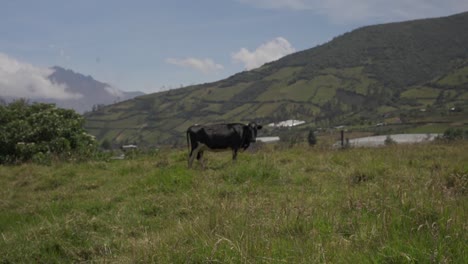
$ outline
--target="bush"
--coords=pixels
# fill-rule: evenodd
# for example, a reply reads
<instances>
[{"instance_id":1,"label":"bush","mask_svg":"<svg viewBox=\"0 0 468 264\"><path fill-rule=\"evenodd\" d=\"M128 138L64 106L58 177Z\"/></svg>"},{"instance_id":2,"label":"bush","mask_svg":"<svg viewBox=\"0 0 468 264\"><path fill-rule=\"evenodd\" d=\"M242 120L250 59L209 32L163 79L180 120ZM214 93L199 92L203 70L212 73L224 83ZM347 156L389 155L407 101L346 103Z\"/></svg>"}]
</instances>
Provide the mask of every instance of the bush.
<instances>
[{"instance_id":1,"label":"bush","mask_svg":"<svg viewBox=\"0 0 468 264\"><path fill-rule=\"evenodd\" d=\"M105 150L110 150L112 147L111 143L108 139L104 139L102 143L101 144L101 148Z\"/></svg>"},{"instance_id":2,"label":"bush","mask_svg":"<svg viewBox=\"0 0 468 264\"><path fill-rule=\"evenodd\" d=\"M90 156L93 154L96 147L96 143L94 137L85 132L83 128L84 118L72 110L63 109L57 108L52 104L37 103L29 104L24 100L17 100L5 106L0 104L0 164L21 162L33 160L44 160L48 159L52 156L65 157L70 157L74 155L81 157Z\"/></svg>"},{"instance_id":3,"label":"bush","mask_svg":"<svg viewBox=\"0 0 468 264\"><path fill-rule=\"evenodd\" d=\"M317 140L315 134L313 130L310 130L308 136L308 142L310 146L313 146L317 144Z\"/></svg>"},{"instance_id":4,"label":"bush","mask_svg":"<svg viewBox=\"0 0 468 264\"><path fill-rule=\"evenodd\" d=\"M443 135L442 138L450 141L454 140L465 139L463 138L468 139L468 131L463 132L463 130L459 128L455 129L456 128L450 128L446 130L445 130Z\"/></svg>"},{"instance_id":5,"label":"bush","mask_svg":"<svg viewBox=\"0 0 468 264\"><path fill-rule=\"evenodd\" d=\"M385 145L395 145L396 143L396 141L388 135L387 136L384 142Z\"/></svg>"}]
</instances>

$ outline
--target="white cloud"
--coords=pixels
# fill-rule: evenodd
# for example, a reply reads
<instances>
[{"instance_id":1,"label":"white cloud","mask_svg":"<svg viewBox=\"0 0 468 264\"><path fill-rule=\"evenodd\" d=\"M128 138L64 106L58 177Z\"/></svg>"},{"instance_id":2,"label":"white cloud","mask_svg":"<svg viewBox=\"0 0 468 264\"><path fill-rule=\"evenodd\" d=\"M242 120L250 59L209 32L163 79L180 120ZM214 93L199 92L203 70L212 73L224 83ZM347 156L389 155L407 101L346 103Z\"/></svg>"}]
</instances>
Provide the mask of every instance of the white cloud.
<instances>
[{"instance_id":1,"label":"white cloud","mask_svg":"<svg viewBox=\"0 0 468 264\"><path fill-rule=\"evenodd\" d=\"M224 69L224 68L221 64L217 64L211 59L202 59L190 58L182 59L168 58L165 62L178 66L191 68L200 71L205 74L213 73L214 72Z\"/></svg>"},{"instance_id":2,"label":"white cloud","mask_svg":"<svg viewBox=\"0 0 468 264\"><path fill-rule=\"evenodd\" d=\"M442 1L438 0L395 0L391 1L385 0L329 0L325 1L321 0L237 0L241 2L261 8L281 9L304 10L309 10L326 16L333 21L340 23L354 21L365 21L371 19L376 19L379 21L395 21L422 18L448 15L461 12L468 10L468 1L464 0L446 0Z\"/></svg>"},{"instance_id":3,"label":"white cloud","mask_svg":"<svg viewBox=\"0 0 468 264\"><path fill-rule=\"evenodd\" d=\"M106 86L104 89L110 94L113 96L122 98L124 95L122 91L114 87L110 86Z\"/></svg>"},{"instance_id":4,"label":"white cloud","mask_svg":"<svg viewBox=\"0 0 468 264\"><path fill-rule=\"evenodd\" d=\"M248 70L256 68L261 66L266 63L279 59L284 56L289 54L295 52L295 50L289 42L285 38L279 37L270 41L259 46L256 50L252 52L245 48L241 48L241 50L236 53L232 55L233 60L235 61L244 63L246 69Z\"/></svg>"},{"instance_id":5,"label":"white cloud","mask_svg":"<svg viewBox=\"0 0 468 264\"><path fill-rule=\"evenodd\" d=\"M48 78L49 75L53 73L53 69L37 67L27 63L21 62L2 53L0 53L0 96L11 97L31 98L64 99L76 99L82 97L82 95L68 92L65 86L52 83Z\"/></svg>"}]
</instances>

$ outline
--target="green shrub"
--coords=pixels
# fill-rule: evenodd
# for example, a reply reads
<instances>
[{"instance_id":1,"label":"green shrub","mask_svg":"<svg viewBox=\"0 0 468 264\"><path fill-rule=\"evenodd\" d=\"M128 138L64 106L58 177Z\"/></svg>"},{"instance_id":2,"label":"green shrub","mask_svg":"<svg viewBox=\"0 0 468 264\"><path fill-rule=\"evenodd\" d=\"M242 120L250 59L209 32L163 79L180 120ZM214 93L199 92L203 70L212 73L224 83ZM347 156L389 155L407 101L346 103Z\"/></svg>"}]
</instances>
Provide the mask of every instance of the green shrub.
<instances>
[{"instance_id":1,"label":"green shrub","mask_svg":"<svg viewBox=\"0 0 468 264\"><path fill-rule=\"evenodd\" d=\"M317 140L315 134L313 130L310 130L308 136L308 142L310 146L313 146L317 144Z\"/></svg>"},{"instance_id":2,"label":"green shrub","mask_svg":"<svg viewBox=\"0 0 468 264\"><path fill-rule=\"evenodd\" d=\"M385 140L384 143L386 145L395 145L396 143L396 141L388 135Z\"/></svg>"},{"instance_id":3,"label":"green shrub","mask_svg":"<svg viewBox=\"0 0 468 264\"><path fill-rule=\"evenodd\" d=\"M442 138L451 141L453 140L468 139L468 134L466 130L465 132L460 128L450 128L446 130L445 130L443 134Z\"/></svg>"},{"instance_id":4,"label":"green shrub","mask_svg":"<svg viewBox=\"0 0 468 264\"><path fill-rule=\"evenodd\" d=\"M5 106L0 105L0 164L7 163L14 163L35 160L48 160L51 156L64 157L88 157L93 154L96 146L94 138L83 130L84 118L73 110L61 109L52 104L37 103L31 104L24 100L17 100Z\"/></svg>"}]
</instances>

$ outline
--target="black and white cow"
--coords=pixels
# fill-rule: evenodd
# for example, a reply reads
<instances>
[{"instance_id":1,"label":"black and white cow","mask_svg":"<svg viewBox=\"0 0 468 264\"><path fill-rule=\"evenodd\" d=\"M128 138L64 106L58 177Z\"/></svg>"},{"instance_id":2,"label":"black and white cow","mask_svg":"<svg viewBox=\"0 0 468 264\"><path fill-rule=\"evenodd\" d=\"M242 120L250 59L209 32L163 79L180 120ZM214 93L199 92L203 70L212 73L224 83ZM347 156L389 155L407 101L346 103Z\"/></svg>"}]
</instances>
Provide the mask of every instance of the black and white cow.
<instances>
[{"instance_id":1,"label":"black and white cow","mask_svg":"<svg viewBox=\"0 0 468 264\"><path fill-rule=\"evenodd\" d=\"M187 142L189 149L188 167L191 168L195 156L201 163L204 168L203 153L205 150L216 151L220 151L228 149L232 150L233 154L232 159L236 160L238 150L242 149L244 150L248 148L250 144L256 141L257 131L263 127L254 123L250 123L247 125L239 123L232 123L228 124L196 125L189 127L187 131Z\"/></svg>"}]
</instances>

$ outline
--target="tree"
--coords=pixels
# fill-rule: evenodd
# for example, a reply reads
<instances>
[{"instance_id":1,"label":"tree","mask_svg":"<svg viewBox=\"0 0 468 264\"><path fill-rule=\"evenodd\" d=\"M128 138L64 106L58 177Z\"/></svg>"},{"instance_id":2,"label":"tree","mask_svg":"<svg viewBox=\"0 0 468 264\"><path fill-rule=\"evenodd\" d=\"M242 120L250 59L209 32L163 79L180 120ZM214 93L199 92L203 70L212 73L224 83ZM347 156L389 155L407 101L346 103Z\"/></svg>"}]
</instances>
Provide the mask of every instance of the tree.
<instances>
[{"instance_id":1,"label":"tree","mask_svg":"<svg viewBox=\"0 0 468 264\"><path fill-rule=\"evenodd\" d=\"M464 134L462 129L460 128L449 128L445 130L442 137L447 140L450 141L462 139L464 138ZM465 135L467 134L466 132Z\"/></svg>"},{"instance_id":2,"label":"tree","mask_svg":"<svg viewBox=\"0 0 468 264\"><path fill-rule=\"evenodd\" d=\"M93 136L89 135L83 128L84 122L84 118L73 110L61 109L52 104L37 103L31 104L24 100L17 100L5 106L0 106L0 164L20 162L31 160L36 156L66 156L77 155L82 157L91 155L94 151L96 146L96 142Z\"/></svg>"},{"instance_id":3,"label":"tree","mask_svg":"<svg viewBox=\"0 0 468 264\"><path fill-rule=\"evenodd\" d=\"M386 139L384 140L384 144L387 145L395 145L396 143L396 142L393 138L392 139L390 135L387 135Z\"/></svg>"},{"instance_id":4,"label":"tree","mask_svg":"<svg viewBox=\"0 0 468 264\"><path fill-rule=\"evenodd\" d=\"M308 139L307 137L309 145L312 146L316 145L317 141L315 134L313 130L310 130L308 135Z\"/></svg>"},{"instance_id":5,"label":"tree","mask_svg":"<svg viewBox=\"0 0 468 264\"><path fill-rule=\"evenodd\" d=\"M110 150L111 148L112 147L110 142L109 139L104 139L101 144L101 148L105 150Z\"/></svg>"}]
</instances>

